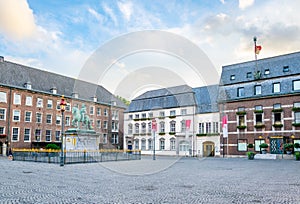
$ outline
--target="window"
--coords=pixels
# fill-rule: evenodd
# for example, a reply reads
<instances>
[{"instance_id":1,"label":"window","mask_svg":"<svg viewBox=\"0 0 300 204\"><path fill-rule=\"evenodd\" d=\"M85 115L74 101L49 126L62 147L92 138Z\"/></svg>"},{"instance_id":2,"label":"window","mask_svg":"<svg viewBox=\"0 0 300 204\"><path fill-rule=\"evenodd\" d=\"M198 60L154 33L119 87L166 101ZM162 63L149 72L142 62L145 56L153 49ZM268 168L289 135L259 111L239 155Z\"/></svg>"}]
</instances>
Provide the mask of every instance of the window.
<instances>
[{"instance_id":1,"label":"window","mask_svg":"<svg viewBox=\"0 0 300 204\"><path fill-rule=\"evenodd\" d=\"M114 144L118 144L119 143L118 140L118 134L114 133L116 134L112 134L111 143Z\"/></svg>"},{"instance_id":2,"label":"window","mask_svg":"<svg viewBox=\"0 0 300 204\"><path fill-rule=\"evenodd\" d=\"M146 113L142 113L142 118L146 118Z\"/></svg>"},{"instance_id":3,"label":"window","mask_svg":"<svg viewBox=\"0 0 300 204\"><path fill-rule=\"evenodd\" d=\"M149 122L148 125L148 132L150 132L151 134L152 128L152 122Z\"/></svg>"},{"instance_id":4,"label":"window","mask_svg":"<svg viewBox=\"0 0 300 204\"><path fill-rule=\"evenodd\" d=\"M20 110L13 110L13 121L20 121Z\"/></svg>"},{"instance_id":5,"label":"window","mask_svg":"<svg viewBox=\"0 0 300 204\"><path fill-rule=\"evenodd\" d=\"M252 72L247 72L247 78L252 78Z\"/></svg>"},{"instance_id":6,"label":"window","mask_svg":"<svg viewBox=\"0 0 300 204\"><path fill-rule=\"evenodd\" d=\"M25 113L25 122L31 122L31 112L27 111Z\"/></svg>"},{"instance_id":7,"label":"window","mask_svg":"<svg viewBox=\"0 0 300 204\"><path fill-rule=\"evenodd\" d=\"M43 108L43 99L41 98L37 98L37 105L36 106L41 108L42 106Z\"/></svg>"},{"instance_id":8,"label":"window","mask_svg":"<svg viewBox=\"0 0 300 204\"><path fill-rule=\"evenodd\" d=\"M259 146L261 145L259 144L265 143L265 140L259 139L255 139L254 144L254 150L256 151L260 151L261 150Z\"/></svg>"},{"instance_id":9,"label":"window","mask_svg":"<svg viewBox=\"0 0 300 204\"><path fill-rule=\"evenodd\" d=\"M273 93L279 93L280 91L280 84L278 81L277 83L273 83Z\"/></svg>"},{"instance_id":10,"label":"window","mask_svg":"<svg viewBox=\"0 0 300 204\"><path fill-rule=\"evenodd\" d=\"M242 112L245 111L245 107L238 107L238 112Z\"/></svg>"},{"instance_id":11,"label":"window","mask_svg":"<svg viewBox=\"0 0 300 204\"><path fill-rule=\"evenodd\" d=\"M42 114L40 113L36 113L36 123L42 123Z\"/></svg>"},{"instance_id":12,"label":"window","mask_svg":"<svg viewBox=\"0 0 300 204\"><path fill-rule=\"evenodd\" d=\"M29 128L25 128L24 131L24 142L29 141L30 141L30 129Z\"/></svg>"},{"instance_id":13,"label":"window","mask_svg":"<svg viewBox=\"0 0 300 204\"><path fill-rule=\"evenodd\" d=\"M135 139L134 142L135 149L138 150L139 148L139 140L137 139Z\"/></svg>"},{"instance_id":14,"label":"window","mask_svg":"<svg viewBox=\"0 0 300 204\"><path fill-rule=\"evenodd\" d=\"M97 128L101 128L101 120L97 120L96 122L97 124Z\"/></svg>"},{"instance_id":15,"label":"window","mask_svg":"<svg viewBox=\"0 0 300 204\"><path fill-rule=\"evenodd\" d=\"M160 132L163 133L165 132L165 122L160 122Z\"/></svg>"},{"instance_id":16,"label":"window","mask_svg":"<svg viewBox=\"0 0 300 204\"><path fill-rule=\"evenodd\" d=\"M264 108L260 105L256 106L255 107L255 111L262 111L263 109Z\"/></svg>"},{"instance_id":17,"label":"window","mask_svg":"<svg viewBox=\"0 0 300 204\"><path fill-rule=\"evenodd\" d=\"M55 141L60 141L60 136L61 138L60 132L61 131L55 131Z\"/></svg>"},{"instance_id":18,"label":"window","mask_svg":"<svg viewBox=\"0 0 300 204\"><path fill-rule=\"evenodd\" d=\"M133 120L133 115L129 115L128 118L129 120Z\"/></svg>"},{"instance_id":19,"label":"window","mask_svg":"<svg viewBox=\"0 0 300 204\"><path fill-rule=\"evenodd\" d=\"M293 82L293 89L294 91L299 90L300 90L300 80L296 80L294 81Z\"/></svg>"},{"instance_id":20,"label":"window","mask_svg":"<svg viewBox=\"0 0 300 204\"><path fill-rule=\"evenodd\" d=\"M135 125L135 134L139 134L139 124L137 122Z\"/></svg>"},{"instance_id":21,"label":"window","mask_svg":"<svg viewBox=\"0 0 300 204\"><path fill-rule=\"evenodd\" d=\"M201 134L204 134L204 123L199 123L199 132L197 133Z\"/></svg>"},{"instance_id":22,"label":"window","mask_svg":"<svg viewBox=\"0 0 300 204\"><path fill-rule=\"evenodd\" d=\"M183 120L181 122L181 132L185 132L186 130L186 122L187 121Z\"/></svg>"},{"instance_id":23,"label":"window","mask_svg":"<svg viewBox=\"0 0 300 204\"><path fill-rule=\"evenodd\" d=\"M114 131L118 131L118 129L119 123L116 121L112 121L112 130Z\"/></svg>"},{"instance_id":24,"label":"window","mask_svg":"<svg viewBox=\"0 0 300 204\"><path fill-rule=\"evenodd\" d=\"M18 141L19 139L19 128L14 128L16 127L12 128L12 141Z\"/></svg>"},{"instance_id":25,"label":"window","mask_svg":"<svg viewBox=\"0 0 300 204\"><path fill-rule=\"evenodd\" d=\"M181 109L181 115L186 115L187 113L187 109Z\"/></svg>"},{"instance_id":26,"label":"window","mask_svg":"<svg viewBox=\"0 0 300 204\"><path fill-rule=\"evenodd\" d=\"M6 118L6 109L1 108L0 111L0 120L5 120Z\"/></svg>"},{"instance_id":27,"label":"window","mask_svg":"<svg viewBox=\"0 0 300 204\"><path fill-rule=\"evenodd\" d=\"M269 75L270 74L270 70L269 69L265 69L264 73L265 75Z\"/></svg>"},{"instance_id":28,"label":"window","mask_svg":"<svg viewBox=\"0 0 300 204\"><path fill-rule=\"evenodd\" d=\"M51 130L46 130L46 141L51 141Z\"/></svg>"},{"instance_id":29,"label":"window","mask_svg":"<svg viewBox=\"0 0 300 204\"><path fill-rule=\"evenodd\" d=\"M206 133L211 133L211 122L207 122L206 125Z\"/></svg>"},{"instance_id":30,"label":"window","mask_svg":"<svg viewBox=\"0 0 300 204\"><path fill-rule=\"evenodd\" d=\"M0 102L2 102L6 103L7 102L6 93L7 92L0 92Z\"/></svg>"},{"instance_id":31,"label":"window","mask_svg":"<svg viewBox=\"0 0 300 204\"><path fill-rule=\"evenodd\" d=\"M61 116L56 116L56 125L60 125L61 123Z\"/></svg>"},{"instance_id":32,"label":"window","mask_svg":"<svg viewBox=\"0 0 300 204\"><path fill-rule=\"evenodd\" d=\"M103 144L107 144L107 134L103 134Z\"/></svg>"},{"instance_id":33,"label":"window","mask_svg":"<svg viewBox=\"0 0 300 204\"><path fill-rule=\"evenodd\" d=\"M146 150L146 139L142 139L141 142L141 150Z\"/></svg>"},{"instance_id":34,"label":"window","mask_svg":"<svg viewBox=\"0 0 300 204\"><path fill-rule=\"evenodd\" d=\"M142 133L146 133L146 123L142 123L141 126L141 131Z\"/></svg>"},{"instance_id":35,"label":"window","mask_svg":"<svg viewBox=\"0 0 300 204\"><path fill-rule=\"evenodd\" d=\"M104 121L103 126L104 129L108 129L108 121Z\"/></svg>"},{"instance_id":36,"label":"window","mask_svg":"<svg viewBox=\"0 0 300 204\"><path fill-rule=\"evenodd\" d=\"M247 140L243 139L239 139L238 142L238 151L247 151Z\"/></svg>"},{"instance_id":37,"label":"window","mask_svg":"<svg viewBox=\"0 0 300 204\"><path fill-rule=\"evenodd\" d=\"M160 111L159 113L159 117L165 117L165 112L164 111Z\"/></svg>"},{"instance_id":38,"label":"window","mask_svg":"<svg viewBox=\"0 0 300 204\"><path fill-rule=\"evenodd\" d=\"M170 111L170 116L175 116L176 115L176 111L175 110L171 110L173 111Z\"/></svg>"},{"instance_id":39,"label":"window","mask_svg":"<svg viewBox=\"0 0 300 204\"><path fill-rule=\"evenodd\" d=\"M69 103L67 103L65 109L67 111L71 111L71 104Z\"/></svg>"},{"instance_id":40,"label":"window","mask_svg":"<svg viewBox=\"0 0 300 204\"><path fill-rule=\"evenodd\" d=\"M176 140L173 138L171 138L170 141L170 150L176 150Z\"/></svg>"},{"instance_id":41,"label":"window","mask_svg":"<svg viewBox=\"0 0 300 204\"><path fill-rule=\"evenodd\" d=\"M97 116L100 116L101 114L101 108L98 107L97 110Z\"/></svg>"},{"instance_id":42,"label":"window","mask_svg":"<svg viewBox=\"0 0 300 204\"><path fill-rule=\"evenodd\" d=\"M261 93L261 85L256 85L254 91L254 95L260 95Z\"/></svg>"},{"instance_id":43,"label":"window","mask_svg":"<svg viewBox=\"0 0 300 204\"><path fill-rule=\"evenodd\" d=\"M262 114L260 113L256 114L255 113L255 117L256 125L262 124L263 122L262 118Z\"/></svg>"},{"instance_id":44,"label":"window","mask_svg":"<svg viewBox=\"0 0 300 204\"><path fill-rule=\"evenodd\" d=\"M279 102L278 104L274 104L273 107L274 111L275 110L281 109L281 104Z\"/></svg>"},{"instance_id":45,"label":"window","mask_svg":"<svg viewBox=\"0 0 300 204\"><path fill-rule=\"evenodd\" d=\"M0 133L1 135L5 134L5 128L4 127L0 127Z\"/></svg>"},{"instance_id":46,"label":"window","mask_svg":"<svg viewBox=\"0 0 300 204\"><path fill-rule=\"evenodd\" d=\"M48 109L52 109L53 107L53 101L49 99L47 101L47 107Z\"/></svg>"},{"instance_id":47,"label":"window","mask_svg":"<svg viewBox=\"0 0 300 204\"><path fill-rule=\"evenodd\" d=\"M26 98L25 105L28 106L32 106L32 97L30 96L26 96Z\"/></svg>"},{"instance_id":48,"label":"window","mask_svg":"<svg viewBox=\"0 0 300 204\"><path fill-rule=\"evenodd\" d=\"M296 108L300 108L300 102L295 102L293 107Z\"/></svg>"},{"instance_id":49,"label":"window","mask_svg":"<svg viewBox=\"0 0 300 204\"><path fill-rule=\"evenodd\" d=\"M105 108L104 111L104 116L108 116L108 109Z\"/></svg>"},{"instance_id":50,"label":"window","mask_svg":"<svg viewBox=\"0 0 300 204\"><path fill-rule=\"evenodd\" d=\"M165 139L161 138L159 141L160 145L159 148L160 146L160 150L165 150Z\"/></svg>"},{"instance_id":51,"label":"window","mask_svg":"<svg viewBox=\"0 0 300 204\"><path fill-rule=\"evenodd\" d=\"M231 75L230 78L230 80L235 80L235 75Z\"/></svg>"},{"instance_id":52,"label":"window","mask_svg":"<svg viewBox=\"0 0 300 204\"><path fill-rule=\"evenodd\" d=\"M59 110L60 110L60 101L58 100L56 105L56 109ZM78 108L78 107L77 106L77 108Z\"/></svg>"},{"instance_id":53,"label":"window","mask_svg":"<svg viewBox=\"0 0 300 204\"><path fill-rule=\"evenodd\" d=\"M175 133L176 131L176 122L175 121L171 121L170 124L170 132L171 132Z\"/></svg>"},{"instance_id":54,"label":"window","mask_svg":"<svg viewBox=\"0 0 300 204\"><path fill-rule=\"evenodd\" d=\"M283 72L289 72L289 66L283 66Z\"/></svg>"},{"instance_id":55,"label":"window","mask_svg":"<svg viewBox=\"0 0 300 204\"><path fill-rule=\"evenodd\" d=\"M219 123L217 122L213 122L213 133L218 133L219 131Z\"/></svg>"},{"instance_id":56,"label":"window","mask_svg":"<svg viewBox=\"0 0 300 204\"><path fill-rule=\"evenodd\" d=\"M245 116L243 115L239 115L238 118L238 125L241 126L245 126Z\"/></svg>"},{"instance_id":57,"label":"window","mask_svg":"<svg viewBox=\"0 0 300 204\"><path fill-rule=\"evenodd\" d=\"M132 124L128 124L128 134L132 134L133 132L133 125Z\"/></svg>"},{"instance_id":58,"label":"window","mask_svg":"<svg viewBox=\"0 0 300 204\"><path fill-rule=\"evenodd\" d=\"M139 114L135 114L135 119L139 119Z\"/></svg>"},{"instance_id":59,"label":"window","mask_svg":"<svg viewBox=\"0 0 300 204\"><path fill-rule=\"evenodd\" d=\"M70 126L70 124L71 120L69 116L66 116L65 120L65 124L66 126Z\"/></svg>"},{"instance_id":60,"label":"window","mask_svg":"<svg viewBox=\"0 0 300 204\"><path fill-rule=\"evenodd\" d=\"M149 118L153 118L153 113L151 112L149 112L148 115Z\"/></svg>"},{"instance_id":61,"label":"window","mask_svg":"<svg viewBox=\"0 0 300 204\"><path fill-rule=\"evenodd\" d=\"M51 114L47 114L46 117L46 122L47 124L51 124L52 122L52 115Z\"/></svg>"},{"instance_id":62,"label":"window","mask_svg":"<svg viewBox=\"0 0 300 204\"><path fill-rule=\"evenodd\" d=\"M152 150L153 146L152 148L152 139L148 139L148 150Z\"/></svg>"},{"instance_id":63,"label":"window","mask_svg":"<svg viewBox=\"0 0 300 204\"><path fill-rule=\"evenodd\" d=\"M241 87L237 89L237 97L241 97L245 95L244 91L244 87Z\"/></svg>"},{"instance_id":64,"label":"window","mask_svg":"<svg viewBox=\"0 0 300 204\"><path fill-rule=\"evenodd\" d=\"M281 113L274 113L274 124L281 124Z\"/></svg>"},{"instance_id":65,"label":"window","mask_svg":"<svg viewBox=\"0 0 300 204\"><path fill-rule=\"evenodd\" d=\"M89 110L90 115L94 115L94 106L90 106L90 112Z\"/></svg>"},{"instance_id":66,"label":"window","mask_svg":"<svg viewBox=\"0 0 300 204\"><path fill-rule=\"evenodd\" d=\"M294 123L299 124L300 122L300 112L294 112Z\"/></svg>"},{"instance_id":67,"label":"window","mask_svg":"<svg viewBox=\"0 0 300 204\"><path fill-rule=\"evenodd\" d=\"M35 140L37 141L41 141L41 130L40 129L36 129L35 132Z\"/></svg>"},{"instance_id":68,"label":"window","mask_svg":"<svg viewBox=\"0 0 300 204\"><path fill-rule=\"evenodd\" d=\"M14 97L14 104L19 105L21 104L21 95L20 94L16 94L15 92Z\"/></svg>"}]
</instances>

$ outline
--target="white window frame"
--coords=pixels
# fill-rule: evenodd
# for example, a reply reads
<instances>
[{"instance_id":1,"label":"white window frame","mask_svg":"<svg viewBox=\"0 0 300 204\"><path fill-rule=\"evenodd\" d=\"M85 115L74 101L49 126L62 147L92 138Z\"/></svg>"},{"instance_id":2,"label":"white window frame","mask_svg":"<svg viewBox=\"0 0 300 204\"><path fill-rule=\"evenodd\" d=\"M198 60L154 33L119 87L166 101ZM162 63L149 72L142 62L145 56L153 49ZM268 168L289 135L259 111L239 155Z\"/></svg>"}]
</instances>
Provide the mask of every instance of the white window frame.
<instances>
[{"instance_id":1,"label":"white window frame","mask_svg":"<svg viewBox=\"0 0 300 204\"><path fill-rule=\"evenodd\" d=\"M11 138L13 142L18 142L19 140L20 133L19 128L20 127L12 127L12 138ZM17 137L15 140L14 136L15 138L15 133L14 130L17 130L17 136L16 137Z\"/></svg>"},{"instance_id":2,"label":"white window frame","mask_svg":"<svg viewBox=\"0 0 300 204\"><path fill-rule=\"evenodd\" d=\"M26 96L25 105L28 106L32 106L32 96Z\"/></svg>"},{"instance_id":3,"label":"white window frame","mask_svg":"<svg viewBox=\"0 0 300 204\"><path fill-rule=\"evenodd\" d=\"M31 140L31 129L29 128L24 128L24 142L30 142ZM27 135L26 130L29 130L29 132ZM26 138L28 135L28 140L26 140Z\"/></svg>"},{"instance_id":4,"label":"white window frame","mask_svg":"<svg viewBox=\"0 0 300 204\"><path fill-rule=\"evenodd\" d=\"M13 110L13 121L15 122L19 122L21 117L21 111L19 110ZM18 117L18 119L15 119L15 117ZM17 115L15 114L18 113Z\"/></svg>"},{"instance_id":5,"label":"white window frame","mask_svg":"<svg viewBox=\"0 0 300 204\"><path fill-rule=\"evenodd\" d=\"M36 101L36 107L41 108L43 107L43 98L38 97Z\"/></svg>"},{"instance_id":6,"label":"white window frame","mask_svg":"<svg viewBox=\"0 0 300 204\"><path fill-rule=\"evenodd\" d=\"M32 112L30 111L25 111L25 115L24 120L26 122L32 122ZM27 120L28 118L27 113L30 113L29 120Z\"/></svg>"},{"instance_id":7,"label":"white window frame","mask_svg":"<svg viewBox=\"0 0 300 204\"><path fill-rule=\"evenodd\" d=\"M53 107L53 100L49 99L47 101L47 107L48 109L52 109Z\"/></svg>"},{"instance_id":8,"label":"white window frame","mask_svg":"<svg viewBox=\"0 0 300 204\"><path fill-rule=\"evenodd\" d=\"M21 94L15 93L14 94L14 104L17 105L21 105Z\"/></svg>"},{"instance_id":9,"label":"white window frame","mask_svg":"<svg viewBox=\"0 0 300 204\"><path fill-rule=\"evenodd\" d=\"M0 115L2 116L3 114L3 118L0 118L0 120L6 120L6 109L4 108L0 108L0 110L3 110L4 112L4 113Z\"/></svg>"},{"instance_id":10,"label":"white window frame","mask_svg":"<svg viewBox=\"0 0 300 204\"><path fill-rule=\"evenodd\" d=\"M5 92L0 92L0 102L5 103L7 103L7 93Z\"/></svg>"}]
</instances>

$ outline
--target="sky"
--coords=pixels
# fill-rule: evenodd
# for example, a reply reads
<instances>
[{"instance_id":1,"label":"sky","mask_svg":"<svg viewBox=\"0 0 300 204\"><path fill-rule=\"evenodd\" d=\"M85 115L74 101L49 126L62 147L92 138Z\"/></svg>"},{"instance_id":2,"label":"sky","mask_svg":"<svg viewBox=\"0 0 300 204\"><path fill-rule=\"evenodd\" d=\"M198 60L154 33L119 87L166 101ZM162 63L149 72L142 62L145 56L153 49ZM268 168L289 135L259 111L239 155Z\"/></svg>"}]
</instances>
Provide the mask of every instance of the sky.
<instances>
[{"instance_id":1,"label":"sky","mask_svg":"<svg viewBox=\"0 0 300 204\"><path fill-rule=\"evenodd\" d=\"M80 79L83 72L87 70L86 66L93 55L99 56L99 52L109 48L111 52L118 52L118 42L121 48L126 41L125 36L132 36L131 33L154 30L161 31L180 36L181 43L186 39L199 48L212 63L217 74L217 80L221 72L222 66L241 62L254 60L253 36L257 36L257 44L262 46L258 59L300 51L300 1L290 0L164 0L89 0L85 1L77 0L53 0L49 1L31 0L0 0L0 55L6 60ZM207 85L203 76L197 75L191 67L191 62L181 58L176 54L170 52L171 48L167 48L162 52L150 50L134 52L134 50L118 53L99 78L90 80L94 83L98 83L113 93L131 99L143 92L150 89L186 83L193 87ZM166 71L163 79L153 74ZM177 46L179 51L183 45L175 42L172 49ZM212 71L203 64L201 68L207 72ZM143 38L140 34L138 42L143 44ZM137 77L145 79L144 83L137 81ZM196 54L191 51L183 56ZM125 87L130 87L127 91ZM157 70L152 72L148 70Z\"/></svg>"}]
</instances>

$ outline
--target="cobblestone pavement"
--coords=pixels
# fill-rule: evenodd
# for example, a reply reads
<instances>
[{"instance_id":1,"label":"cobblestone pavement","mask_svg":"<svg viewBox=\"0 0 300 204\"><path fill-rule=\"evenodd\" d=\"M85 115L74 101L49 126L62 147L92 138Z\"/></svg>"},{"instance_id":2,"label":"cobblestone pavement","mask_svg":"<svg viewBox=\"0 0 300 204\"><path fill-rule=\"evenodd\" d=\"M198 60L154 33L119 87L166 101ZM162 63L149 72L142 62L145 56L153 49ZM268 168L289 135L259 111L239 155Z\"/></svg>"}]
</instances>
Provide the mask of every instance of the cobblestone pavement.
<instances>
[{"instance_id":1,"label":"cobblestone pavement","mask_svg":"<svg viewBox=\"0 0 300 204\"><path fill-rule=\"evenodd\" d=\"M56 164L36 163L32 162L10 161L2 156L0 160L1 173L0 190L0 203L137 203L215 203L290 203L295 204L300 203L300 162L292 160L248 160L244 158L209 158L205 159L187 158L171 158L158 157L154 162L151 157L144 157L139 161L127 161L68 165L61 167Z\"/></svg>"}]
</instances>

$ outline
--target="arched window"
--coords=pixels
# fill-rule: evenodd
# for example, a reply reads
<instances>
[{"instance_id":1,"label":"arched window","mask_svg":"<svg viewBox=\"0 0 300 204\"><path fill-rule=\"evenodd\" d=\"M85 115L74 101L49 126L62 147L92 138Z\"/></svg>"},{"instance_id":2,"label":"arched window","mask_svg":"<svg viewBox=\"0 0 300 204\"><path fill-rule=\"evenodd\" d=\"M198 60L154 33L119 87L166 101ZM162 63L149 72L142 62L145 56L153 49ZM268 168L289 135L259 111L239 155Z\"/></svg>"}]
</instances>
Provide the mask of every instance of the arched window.
<instances>
[{"instance_id":1,"label":"arched window","mask_svg":"<svg viewBox=\"0 0 300 204\"><path fill-rule=\"evenodd\" d=\"M175 133L176 131L176 122L175 121L171 121L170 124L170 132L171 132Z\"/></svg>"},{"instance_id":2,"label":"arched window","mask_svg":"<svg viewBox=\"0 0 300 204\"><path fill-rule=\"evenodd\" d=\"M139 139L135 139L134 142L134 146L137 151L139 148Z\"/></svg>"},{"instance_id":3,"label":"arched window","mask_svg":"<svg viewBox=\"0 0 300 204\"><path fill-rule=\"evenodd\" d=\"M171 138L170 141L170 150L176 150L176 142L175 138Z\"/></svg>"},{"instance_id":4,"label":"arched window","mask_svg":"<svg viewBox=\"0 0 300 204\"><path fill-rule=\"evenodd\" d=\"M133 125L132 124L128 124L128 134L132 134L133 132Z\"/></svg>"},{"instance_id":5,"label":"arched window","mask_svg":"<svg viewBox=\"0 0 300 204\"><path fill-rule=\"evenodd\" d=\"M137 122L135 125L135 133L138 134L139 134L139 124Z\"/></svg>"},{"instance_id":6,"label":"arched window","mask_svg":"<svg viewBox=\"0 0 300 204\"><path fill-rule=\"evenodd\" d=\"M165 150L165 139L163 138L162 137L159 141L160 147L159 145L160 149L161 150Z\"/></svg>"},{"instance_id":7,"label":"arched window","mask_svg":"<svg viewBox=\"0 0 300 204\"><path fill-rule=\"evenodd\" d=\"M148 150L152 150L153 148L152 139L148 139Z\"/></svg>"},{"instance_id":8,"label":"arched window","mask_svg":"<svg viewBox=\"0 0 300 204\"><path fill-rule=\"evenodd\" d=\"M146 139L142 139L141 142L141 150L146 150Z\"/></svg>"},{"instance_id":9,"label":"arched window","mask_svg":"<svg viewBox=\"0 0 300 204\"><path fill-rule=\"evenodd\" d=\"M160 133L164 133L165 131L165 122L161 121L163 122L160 122L160 127L159 131Z\"/></svg>"}]
</instances>

